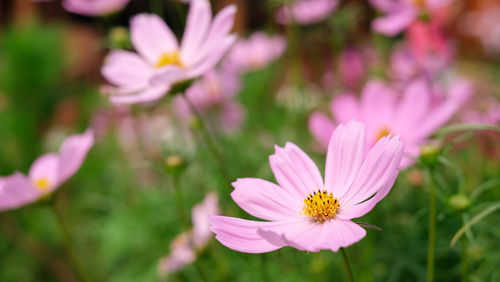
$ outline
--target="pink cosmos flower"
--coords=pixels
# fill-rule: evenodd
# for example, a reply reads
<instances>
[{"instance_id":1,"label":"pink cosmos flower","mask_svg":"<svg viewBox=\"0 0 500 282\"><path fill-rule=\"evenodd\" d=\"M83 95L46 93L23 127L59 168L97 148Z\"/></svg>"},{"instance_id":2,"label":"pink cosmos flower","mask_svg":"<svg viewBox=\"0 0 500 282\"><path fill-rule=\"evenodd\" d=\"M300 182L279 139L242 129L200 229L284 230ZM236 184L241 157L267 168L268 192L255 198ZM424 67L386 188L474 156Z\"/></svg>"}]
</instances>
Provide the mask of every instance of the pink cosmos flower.
<instances>
[{"instance_id":1,"label":"pink cosmos flower","mask_svg":"<svg viewBox=\"0 0 500 282\"><path fill-rule=\"evenodd\" d=\"M163 275L177 271L196 260L197 253L203 250L208 243L212 236L212 235L209 229L210 222L210 217L219 214L218 200L217 195L213 193L209 193L202 202L194 207L192 211L192 215L193 229L182 233L173 240L171 244L171 253L166 257L161 259L159 265L159 272Z\"/></svg>"},{"instance_id":2,"label":"pink cosmos flower","mask_svg":"<svg viewBox=\"0 0 500 282\"><path fill-rule=\"evenodd\" d=\"M500 21L498 20L500 16L500 5L497 4L490 7L486 7L478 11L471 12L467 13L464 20L459 22L460 29L469 35L475 36L481 41L484 51L489 55L494 55L500 53Z\"/></svg>"},{"instance_id":3,"label":"pink cosmos flower","mask_svg":"<svg viewBox=\"0 0 500 282\"><path fill-rule=\"evenodd\" d=\"M325 182L313 161L295 145L288 142L284 148L275 147L275 152L269 159L272 171L279 185L260 179L252 178L242 178L233 183L235 189L231 195L234 201L249 214L269 221L257 221L221 216L213 216L211 229L216 235L216 239L227 247L241 252L254 253L269 252L287 246L310 252L316 252L326 249L336 252L339 248L349 246L366 236L366 231L351 220L366 214L383 198L389 193L398 174L398 170L403 151L403 143L396 137L387 136L380 139L374 147L368 151L366 145L364 124L352 121L345 125L339 125L332 136L329 144L325 172Z\"/></svg>"},{"instance_id":4,"label":"pink cosmos flower","mask_svg":"<svg viewBox=\"0 0 500 282\"><path fill-rule=\"evenodd\" d=\"M419 17L422 12L432 12L449 4L452 0L370 0L370 3L378 10L386 14L385 16L376 19L372 24L372 29L377 32L384 34L388 36L393 36L398 34L405 29Z\"/></svg>"},{"instance_id":5,"label":"pink cosmos flower","mask_svg":"<svg viewBox=\"0 0 500 282\"><path fill-rule=\"evenodd\" d=\"M212 70L207 73L186 91L186 96L196 109L200 112L206 114L207 118L212 119L214 124L219 125L222 130L228 132L232 132L240 127L244 119L245 114L243 108L234 98L241 86L241 84L237 76L231 73L216 70ZM174 101L174 110L181 119L188 122L194 115L186 102L185 97L178 95Z\"/></svg>"},{"instance_id":6,"label":"pink cosmos flower","mask_svg":"<svg viewBox=\"0 0 500 282\"><path fill-rule=\"evenodd\" d=\"M290 4L287 4L278 9L275 15L275 18L278 23L287 25L293 23L291 22L296 22L304 25L313 24L321 21L328 17L337 7L339 2L338 0L298 0Z\"/></svg>"},{"instance_id":7,"label":"pink cosmos flower","mask_svg":"<svg viewBox=\"0 0 500 282\"><path fill-rule=\"evenodd\" d=\"M180 47L174 34L161 18L152 14L141 14L132 18L130 26L132 43L138 53L120 50L112 51L102 69L102 75L114 86L103 88L105 92L111 95L110 101L115 104L126 104L150 102L157 100L166 94L175 83L198 77L216 65L224 54L232 45L237 38L229 33L233 24L236 7L232 5L225 8L217 14L212 22L211 6L208 0L197 0L191 2L185 31Z\"/></svg>"},{"instance_id":8,"label":"pink cosmos flower","mask_svg":"<svg viewBox=\"0 0 500 282\"><path fill-rule=\"evenodd\" d=\"M62 4L65 10L77 14L88 16L100 16L110 14L121 10L127 5L130 0L63 0Z\"/></svg>"},{"instance_id":9,"label":"pink cosmos flower","mask_svg":"<svg viewBox=\"0 0 500 282\"><path fill-rule=\"evenodd\" d=\"M269 36L262 32L255 32L247 40L239 40L231 49L223 63L224 69L239 73L248 71L261 69L265 67L267 64L281 56L285 50L286 46L286 41L281 35Z\"/></svg>"},{"instance_id":10,"label":"pink cosmos flower","mask_svg":"<svg viewBox=\"0 0 500 282\"><path fill-rule=\"evenodd\" d=\"M366 123L367 147L373 146L381 138L390 134L400 136L405 143L405 155L400 167L405 168L412 164L420 151L420 147L426 143L429 136L444 124L448 122L464 101L454 97L440 103L433 103L431 92L427 83L422 80L415 80L407 86L401 97L397 96L395 91L382 83L375 81L369 82L362 91L360 101L352 94L343 94L333 99L330 106L335 121L342 124L352 119L356 119ZM330 117L320 112L314 112L309 119L309 129L319 144L326 148L335 127L335 123ZM462 95L458 90L454 90L457 96Z\"/></svg>"},{"instance_id":11,"label":"pink cosmos flower","mask_svg":"<svg viewBox=\"0 0 500 282\"><path fill-rule=\"evenodd\" d=\"M92 147L94 140L93 131L87 130L84 134L71 136L64 141L58 153L52 153L46 154L38 158L32 165L27 176L17 172L3 179L0 183L0 211L15 209L29 204L34 202L58 188L73 175L75 174L82 164L88 151Z\"/></svg>"}]
</instances>

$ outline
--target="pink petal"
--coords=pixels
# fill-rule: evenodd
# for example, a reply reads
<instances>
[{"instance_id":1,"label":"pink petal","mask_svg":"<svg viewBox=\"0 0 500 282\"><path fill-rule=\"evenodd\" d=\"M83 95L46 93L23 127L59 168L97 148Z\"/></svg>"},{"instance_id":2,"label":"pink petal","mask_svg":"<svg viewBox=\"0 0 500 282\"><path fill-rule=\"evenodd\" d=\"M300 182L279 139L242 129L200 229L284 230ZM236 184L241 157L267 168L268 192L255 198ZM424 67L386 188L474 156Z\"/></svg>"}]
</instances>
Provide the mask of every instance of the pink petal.
<instances>
[{"instance_id":1,"label":"pink petal","mask_svg":"<svg viewBox=\"0 0 500 282\"><path fill-rule=\"evenodd\" d=\"M58 183L63 183L76 173L82 164L88 152L94 143L94 135L92 130L87 130L84 134L71 136L65 140L60 149L59 154L59 165L60 167Z\"/></svg>"},{"instance_id":2,"label":"pink petal","mask_svg":"<svg viewBox=\"0 0 500 282\"><path fill-rule=\"evenodd\" d=\"M176 37L170 29L160 17L154 14L140 14L133 17L130 24L131 34L131 39L135 49L150 62L150 64L155 65L163 54L167 54L178 50L178 43Z\"/></svg>"},{"instance_id":3,"label":"pink petal","mask_svg":"<svg viewBox=\"0 0 500 282\"><path fill-rule=\"evenodd\" d=\"M184 62L190 66L193 62L190 58L194 56L203 49L206 37L208 32L212 15L210 3L206 0L196 0L191 2L186 25L181 47L181 57Z\"/></svg>"},{"instance_id":4,"label":"pink petal","mask_svg":"<svg viewBox=\"0 0 500 282\"><path fill-rule=\"evenodd\" d=\"M414 126L419 126L423 117L427 114L430 104L430 91L426 82L421 78L410 83L405 90L403 97L397 108L394 121L399 132L404 132L408 130L412 131Z\"/></svg>"},{"instance_id":5,"label":"pink petal","mask_svg":"<svg viewBox=\"0 0 500 282\"><path fill-rule=\"evenodd\" d=\"M360 119L360 107L357 100L354 95L350 94L343 94L333 99L331 105L331 111L334 116L339 123L346 123L353 119Z\"/></svg>"},{"instance_id":6,"label":"pink petal","mask_svg":"<svg viewBox=\"0 0 500 282\"><path fill-rule=\"evenodd\" d=\"M221 59L227 51L233 45L237 38L236 36L227 36L222 41L217 41L217 46L214 46L209 42L205 42L209 47L211 44L213 47L209 49L205 49L206 55L204 58L200 58L199 62L192 66L192 67L188 72L188 77L191 78L201 75L214 67Z\"/></svg>"},{"instance_id":7,"label":"pink petal","mask_svg":"<svg viewBox=\"0 0 500 282\"><path fill-rule=\"evenodd\" d=\"M15 209L31 203L36 201L42 195L41 191L33 186L30 179L20 173L16 173L3 179L2 187L0 187L0 211Z\"/></svg>"},{"instance_id":8,"label":"pink petal","mask_svg":"<svg viewBox=\"0 0 500 282\"><path fill-rule=\"evenodd\" d=\"M364 159L366 143L365 129L363 123L352 121L344 125L339 125L334 132L329 144L326 162L325 173L325 187L331 191L336 198L341 198L347 191L357 176Z\"/></svg>"},{"instance_id":9,"label":"pink petal","mask_svg":"<svg viewBox=\"0 0 500 282\"><path fill-rule=\"evenodd\" d=\"M275 145L275 153L269 157L271 168L277 181L283 188L288 190L290 193L294 193L297 198L305 199L312 192L323 188L323 183L321 175L317 167L314 163L302 150L292 143L287 142L284 148L281 148Z\"/></svg>"},{"instance_id":10,"label":"pink petal","mask_svg":"<svg viewBox=\"0 0 500 282\"><path fill-rule=\"evenodd\" d=\"M365 159L355 180L345 193L339 200L341 209L347 209L354 205L362 202L373 196L377 192L383 188L386 183L390 181L394 173L398 172L401 159L403 155L403 143L397 138L387 136L380 139L369 152Z\"/></svg>"},{"instance_id":11,"label":"pink petal","mask_svg":"<svg viewBox=\"0 0 500 282\"><path fill-rule=\"evenodd\" d=\"M31 167L28 175L30 180L33 183L39 180L45 179L44 180L48 181L48 189L51 190L55 189L60 183L59 181L60 167L60 157L56 154L51 153L40 156L37 160L35 160Z\"/></svg>"},{"instance_id":12,"label":"pink petal","mask_svg":"<svg viewBox=\"0 0 500 282\"><path fill-rule=\"evenodd\" d=\"M149 65L140 57L135 53L127 51L112 51L108 56L102 69L101 72L107 81L117 86L126 86L132 90L139 90L149 83L148 81L153 73L153 68Z\"/></svg>"},{"instance_id":13,"label":"pink petal","mask_svg":"<svg viewBox=\"0 0 500 282\"><path fill-rule=\"evenodd\" d=\"M193 230L192 235L193 242L196 247L200 249L205 246L208 241L211 237L210 226L210 218L215 215L219 214L219 211L217 194L213 193L209 193L205 198L202 203L198 204L193 208L192 213Z\"/></svg>"},{"instance_id":14,"label":"pink petal","mask_svg":"<svg viewBox=\"0 0 500 282\"><path fill-rule=\"evenodd\" d=\"M328 144L334 130L335 126L331 119L326 115L320 112L314 112L309 119L308 126L311 133L314 137L317 142L325 149L328 147Z\"/></svg>"},{"instance_id":15,"label":"pink petal","mask_svg":"<svg viewBox=\"0 0 500 282\"><path fill-rule=\"evenodd\" d=\"M397 11L390 13L384 17L381 17L374 20L372 24L372 29L380 33L384 34L388 36L392 36L396 35L402 31L406 28L415 20L417 16L417 12L412 8L408 8L406 9Z\"/></svg>"},{"instance_id":16,"label":"pink petal","mask_svg":"<svg viewBox=\"0 0 500 282\"><path fill-rule=\"evenodd\" d=\"M304 198L297 198L295 193L290 195L290 192L270 182L264 180L253 178L241 178L231 184L235 189L231 194L231 196L236 203L249 214L258 218L277 221L281 220L285 220L299 216L302 210Z\"/></svg>"},{"instance_id":17,"label":"pink petal","mask_svg":"<svg viewBox=\"0 0 500 282\"><path fill-rule=\"evenodd\" d=\"M220 216L214 216L211 221L212 223L211 231L215 233L218 241L227 247L240 252L253 253L262 253L277 250L285 245L274 245L257 234L258 229L262 227L276 226L283 225L283 223L277 222L261 222L241 219L237 218Z\"/></svg>"},{"instance_id":18,"label":"pink petal","mask_svg":"<svg viewBox=\"0 0 500 282\"><path fill-rule=\"evenodd\" d=\"M120 95L110 96L110 102L116 105L125 104L146 103L155 101L159 99L168 93L170 86L168 85L159 85L157 86L151 87L141 92L128 95Z\"/></svg>"}]
</instances>

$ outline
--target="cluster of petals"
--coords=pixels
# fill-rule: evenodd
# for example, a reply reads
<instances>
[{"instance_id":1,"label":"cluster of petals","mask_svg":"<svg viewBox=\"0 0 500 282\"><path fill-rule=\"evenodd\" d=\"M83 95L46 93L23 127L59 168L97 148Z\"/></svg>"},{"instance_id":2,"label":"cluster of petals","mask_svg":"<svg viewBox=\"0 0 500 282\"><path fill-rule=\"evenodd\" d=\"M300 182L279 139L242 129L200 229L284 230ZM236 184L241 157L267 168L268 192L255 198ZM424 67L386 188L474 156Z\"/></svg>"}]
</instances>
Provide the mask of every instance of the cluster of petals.
<instances>
[{"instance_id":1,"label":"cluster of petals","mask_svg":"<svg viewBox=\"0 0 500 282\"><path fill-rule=\"evenodd\" d=\"M58 153L50 153L43 155L34 161L27 175L17 172L0 180L0 211L15 209L32 203L55 190L76 173L82 164L89 150L92 146L94 142L94 135L91 130L87 130L84 134L69 136L62 144Z\"/></svg>"},{"instance_id":2,"label":"cluster of petals","mask_svg":"<svg viewBox=\"0 0 500 282\"><path fill-rule=\"evenodd\" d=\"M238 73L257 70L265 67L272 61L281 56L285 50L286 46L286 40L280 35L269 36L262 32L255 32L247 39L241 39L233 46L225 59L224 58L223 65L224 69Z\"/></svg>"},{"instance_id":3,"label":"cluster of petals","mask_svg":"<svg viewBox=\"0 0 500 282\"><path fill-rule=\"evenodd\" d=\"M410 83L401 95L397 95L397 91L379 81L370 81L364 88L358 101L355 95L349 93L340 95L334 98L330 105L330 110L334 120L322 112L314 112L309 119L309 129L319 144L326 148L336 125L354 119L361 121L366 125L367 137L367 145L372 146L382 137L389 134L398 135L405 143L405 155L401 164L403 169L414 163L414 159L418 156L421 147L435 131L448 122L463 103L463 94L457 89L453 91L455 95L439 103L434 102L431 90L427 82L421 78Z\"/></svg>"},{"instance_id":4,"label":"cluster of petals","mask_svg":"<svg viewBox=\"0 0 500 282\"><path fill-rule=\"evenodd\" d=\"M182 233L173 240L170 246L171 251L169 255L161 259L159 265L159 272L163 275L177 271L196 260L197 253L204 249L212 237L212 234L209 229L210 225L210 217L219 214L218 200L217 195L213 193L208 193L202 203L195 205L192 211L192 215L193 229Z\"/></svg>"},{"instance_id":5,"label":"cluster of petals","mask_svg":"<svg viewBox=\"0 0 500 282\"><path fill-rule=\"evenodd\" d=\"M137 53L123 50L114 50L107 58L102 70L103 76L113 85L106 87L102 90L110 95L110 101L115 104L127 104L151 102L159 99L169 92L173 84L198 77L214 67L236 40L236 36L229 34L233 25L236 7L232 5L223 9L212 19L211 7L208 0L191 0L185 31L180 46L174 34L161 18L153 14L140 14L132 17L130 25L132 43Z\"/></svg>"},{"instance_id":6,"label":"cluster of petals","mask_svg":"<svg viewBox=\"0 0 500 282\"><path fill-rule=\"evenodd\" d=\"M433 12L445 6L454 0L370 0L371 5L376 9L385 14L385 15L374 20L372 24L372 29L377 32L390 36L395 36L407 28L424 12Z\"/></svg>"},{"instance_id":7,"label":"cluster of petals","mask_svg":"<svg viewBox=\"0 0 500 282\"><path fill-rule=\"evenodd\" d=\"M316 165L302 150L292 143L287 143L284 148L276 146L274 154L269 157L270 164L278 185L261 179L251 178L242 178L233 183L235 189L231 195L233 199L241 208L254 217L261 218L268 221L258 221L222 216L213 216L211 229L216 235L216 239L227 247L241 252L260 253L272 251L286 246L290 246L305 251L315 252L326 249L336 252L340 247L346 247L360 240L366 235L366 231L352 220L366 214L383 198L389 193L399 172L399 166L403 152L403 143L396 137L387 136L382 138L370 150L366 145L364 124L351 120L347 125L339 125L332 136L328 147L324 181ZM319 190L330 193L338 200L339 206L335 216L323 222L313 220L303 212L305 200Z\"/></svg>"},{"instance_id":8,"label":"cluster of petals","mask_svg":"<svg viewBox=\"0 0 500 282\"><path fill-rule=\"evenodd\" d=\"M278 23L287 25L295 22L304 25L312 24L317 23L327 18L331 13L335 11L339 3L339 0L297 0L290 4L286 4L281 7L276 11L275 18Z\"/></svg>"},{"instance_id":9,"label":"cluster of petals","mask_svg":"<svg viewBox=\"0 0 500 282\"><path fill-rule=\"evenodd\" d=\"M206 113L206 117L212 119L212 124L216 124L221 129L227 132L231 132L239 128L244 120L245 114L244 108L234 99L241 86L238 76L230 72L214 69L209 71L200 79L186 90L185 96L177 95L174 101L174 110L179 117L184 121L188 121L196 114L192 112L186 98L199 113Z\"/></svg>"}]
</instances>

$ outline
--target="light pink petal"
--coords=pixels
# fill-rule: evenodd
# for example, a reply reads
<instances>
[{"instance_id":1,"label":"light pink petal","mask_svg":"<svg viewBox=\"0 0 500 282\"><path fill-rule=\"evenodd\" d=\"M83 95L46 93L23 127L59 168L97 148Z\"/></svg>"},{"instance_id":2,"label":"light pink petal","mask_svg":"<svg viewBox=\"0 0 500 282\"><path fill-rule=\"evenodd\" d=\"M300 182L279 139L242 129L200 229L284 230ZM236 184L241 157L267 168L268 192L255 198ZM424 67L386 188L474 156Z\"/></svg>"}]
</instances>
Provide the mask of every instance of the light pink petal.
<instances>
[{"instance_id":1,"label":"light pink petal","mask_svg":"<svg viewBox=\"0 0 500 282\"><path fill-rule=\"evenodd\" d=\"M243 106L237 102L231 101L226 101L222 106L220 118L220 124L223 130L230 133L240 129L245 118L245 110Z\"/></svg>"},{"instance_id":2,"label":"light pink petal","mask_svg":"<svg viewBox=\"0 0 500 282\"><path fill-rule=\"evenodd\" d=\"M131 34L131 39L135 49L150 62L150 64L155 65L163 54L167 54L178 50L178 45L176 37L170 29L160 17L154 14L140 14L133 17L130 24Z\"/></svg>"},{"instance_id":3,"label":"light pink petal","mask_svg":"<svg viewBox=\"0 0 500 282\"><path fill-rule=\"evenodd\" d=\"M394 12L390 13L386 16L375 19L372 24L372 29L377 32L384 34L388 36L394 36L401 32L405 29L415 20L417 16L417 12L411 8L401 10Z\"/></svg>"},{"instance_id":4,"label":"light pink petal","mask_svg":"<svg viewBox=\"0 0 500 282\"><path fill-rule=\"evenodd\" d=\"M308 126L311 133L314 136L316 141L325 149L328 147L328 144L335 127L335 126L331 119L326 115L320 112L314 112L309 119Z\"/></svg>"},{"instance_id":5,"label":"light pink petal","mask_svg":"<svg viewBox=\"0 0 500 282\"><path fill-rule=\"evenodd\" d=\"M427 114L426 118L422 121L419 127L418 127L412 132L411 141L416 141L425 139L437 130L448 122L459 108L460 105L457 104L453 101L447 101Z\"/></svg>"},{"instance_id":6,"label":"light pink petal","mask_svg":"<svg viewBox=\"0 0 500 282\"><path fill-rule=\"evenodd\" d=\"M317 167L311 159L299 148L295 145L289 142L288 141L283 149L275 145L275 154L271 155L269 159L272 170L276 179L280 186L287 190L291 193L295 193L296 197L304 199L312 192L323 188L323 181L320 173Z\"/></svg>"},{"instance_id":7,"label":"light pink petal","mask_svg":"<svg viewBox=\"0 0 500 282\"><path fill-rule=\"evenodd\" d=\"M112 51L105 60L105 64L100 71L107 81L117 86L125 86L131 89L139 89L148 84L148 81L153 73L153 68L149 65L140 57L135 53L127 51Z\"/></svg>"},{"instance_id":8,"label":"light pink petal","mask_svg":"<svg viewBox=\"0 0 500 282\"><path fill-rule=\"evenodd\" d=\"M285 245L273 244L261 237L257 232L259 228L284 225L286 223L274 222L261 222L230 217L218 216L213 216L211 222L212 224L211 231L215 233L218 241L227 247L240 252L253 253L263 253L277 250Z\"/></svg>"},{"instance_id":9,"label":"light pink petal","mask_svg":"<svg viewBox=\"0 0 500 282\"><path fill-rule=\"evenodd\" d=\"M277 221L282 220L299 217L303 206L303 198L297 198L295 193L293 194L286 190L270 182L255 178L241 178L231 184L235 189L231 194L231 196L236 203L249 214L258 218Z\"/></svg>"},{"instance_id":10,"label":"light pink petal","mask_svg":"<svg viewBox=\"0 0 500 282\"><path fill-rule=\"evenodd\" d=\"M193 62L190 57L197 56L197 53L203 50L205 41L209 30L212 15L209 1L205 0L196 0L191 2L186 24L185 33L184 32L181 48L181 58L189 67Z\"/></svg>"},{"instance_id":11,"label":"light pink petal","mask_svg":"<svg viewBox=\"0 0 500 282\"><path fill-rule=\"evenodd\" d=\"M46 180L48 183L47 189L52 190L60 184L59 179L60 169L60 157L56 154L51 153L40 156L32 165L28 174L29 178L33 183L39 180Z\"/></svg>"},{"instance_id":12,"label":"light pink petal","mask_svg":"<svg viewBox=\"0 0 500 282\"><path fill-rule=\"evenodd\" d=\"M170 85L159 85L157 86L151 87L138 93L131 94L127 95L118 95L110 96L110 102L115 105L128 104L142 103L153 102L159 99L168 93L169 89L170 89Z\"/></svg>"},{"instance_id":13,"label":"light pink petal","mask_svg":"<svg viewBox=\"0 0 500 282\"><path fill-rule=\"evenodd\" d=\"M381 190L384 186L399 169L400 162L403 155L403 143L396 137L387 136L380 139L369 152L365 159L355 180L345 193L339 200L341 209L347 209L352 206L366 200L374 195L377 191Z\"/></svg>"},{"instance_id":14,"label":"light pink petal","mask_svg":"<svg viewBox=\"0 0 500 282\"><path fill-rule=\"evenodd\" d=\"M351 94L343 94L333 99L330 108L332 113L336 119L340 123L346 123L353 119L360 119L360 107L358 102L355 96Z\"/></svg>"},{"instance_id":15,"label":"light pink petal","mask_svg":"<svg viewBox=\"0 0 500 282\"><path fill-rule=\"evenodd\" d=\"M421 78L410 83L405 90L403 97L397 108L394 122L399 132L404 132L408 130L412 131L414 126L419 126L422 118L427 114L430 104L430 91L426 82Z\"/></svg>"},{"instance_id":16,"label":"light pink petal","mask_svg":"<svg viewBox=\"0 0 500 282\"><path fill-rule=\"evenodd\" d=\"M365 155L366 139L364 126L361 122L352 121L344 125L339 125L334 132L332 137L329 143L325 171L325 187L333 193L334 197L338 198L342 198L349 188L358 174Z\"/></svg>"},{"instance_id":17,"label":"light pink petal","mask_svg":"<svg viewBox=\"0 0 500 282\"><path fill-rule=\"evenodd\" d=\"M395 91L380 81L370 81L363 89L361 96L361 108L363 116L362 118L368 125L373 124L378 122L383 123L392 123L395 108L396 96Z\"/></svg>"},{"instance_id":18,"label":"light pink petal","mask_svg":"<svg viewBox=\"0 0 500 282\"><path fill-rule=\"evenodd\" d=\"M30 179L20 173L16 173L3 179L3 187L0 187L0 211L15 209L31 203L36 201L42 195L41 191L33 186Z\"/></svg>"},{"instance_id":19,"label":"light pink petal","mask_svg":"<svg viewBox=\"0 0 500 282\"><path fill-rule=\"evenodd\" d=\"M218 45L206 50L206 55L204 58L200 58L199 62L192 66L192 68L188 70L188 77L193 78L201 75L214 67L221 59L225 54L229 48L233 45L237 38L236 36L226 36L222 42L218 40ZM205 43L210 46L210 45L214 45L209 42Z\"/></svg>"},{"instance_id":20,"label":"light pink petal","mask_svg":"<svg viewBox=\"0 0 500 282\"><path fill-rule=\"evenodd\" d=\"M393 186L396 179L398 175L397 171L391 175L387 181L382 186L378 192L373 197L368 200L350 207L343 209L341 208L338 213L337 216L342 219L347 220L360 217L366 214L373 209L376 204L388 194Z\"/></svg>"},{"instance_id":21,"label":"light pink petal","mask_svg":"<svg viewBox=\"0 0 500 282\"><path fill-rule=\"evenodd\" d=\"M58 182L63 183L76 173L82 164L88 152L94 143L94 136L93 131L89 129L84 133L80 135L74 135L67 138L62 145L59 151L59 163L60 169Z\"/></svg>"},{"instance_id":22,"label":"light pink petal","mask_svg":"<svg viewBox=\"0 0 500 282\"><path fill-rule=\"evenodd\" d=\"M211 237L210 226L210 218L215 215L219 214L218 198L216 193L209 193L205 198L202 203L198 204L193 208L192 213L192 220L193 224L192 239L195 246L199 249L203 248L207 244Z\"/></svg>"}]
</instances>

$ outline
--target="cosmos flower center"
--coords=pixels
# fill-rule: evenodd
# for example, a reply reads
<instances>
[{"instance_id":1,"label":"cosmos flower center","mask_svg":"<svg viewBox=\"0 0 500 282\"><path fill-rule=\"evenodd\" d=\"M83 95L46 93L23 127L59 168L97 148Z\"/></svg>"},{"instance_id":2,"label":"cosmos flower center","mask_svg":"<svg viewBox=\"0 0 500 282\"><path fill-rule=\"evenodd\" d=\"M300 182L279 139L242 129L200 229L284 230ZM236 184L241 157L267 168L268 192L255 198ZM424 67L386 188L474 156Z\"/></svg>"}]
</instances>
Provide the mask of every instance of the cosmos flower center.
<instances>
[{"instance_id":1,"label":"cosmos flower center","mask_svg":"<svg viewBox=\"0 0 500 282\"><path fill-rule=\"evenodd\" d=\"M390 134L391 134L391 133L390 129L386 127L383 127L379 129L376 135L376 141L377 141L386 136Z\"/></svg>"},{"instance_id":2,"label":"cosmos flower center","mask_svg":"<svg viewBox=\"0 0 500 282\"><path fill-rule=\"evenodd\" d=\"M178 51L172 51L174 52L167 53L163 53L160 57L155 66L157 68L170 65L175 65L179 67L183 68L184 66L181 60L180 55Z\"/></svg>"},{"instance_id":3,"label":"cosmos flower center","mask_svg":"<svg viewBox=\"0 0 500 282\"><path fill-rule=\"evenodd\" d=\"M338 200L334 198L332 193L329 193L325 190L321 191L319 188L318 191L315 191L311 194L304 200L303 213L309 217L311 217L315 222L319 222L323 223L326 221L334 218L337 212L340 207Z\"/></svg>"},{"instance_id":4,"label":"cosmos flower center","mask_svg":"<svg viewBox=\"0 0 500 282\"><path fill-rule=\"evenodd\" d=\"M48 188L49 188L51 183L50 182L47 178L39 178L34 181L34 186L40 190L42 192L47 192Z\"/></svg>"}]
</instances>

